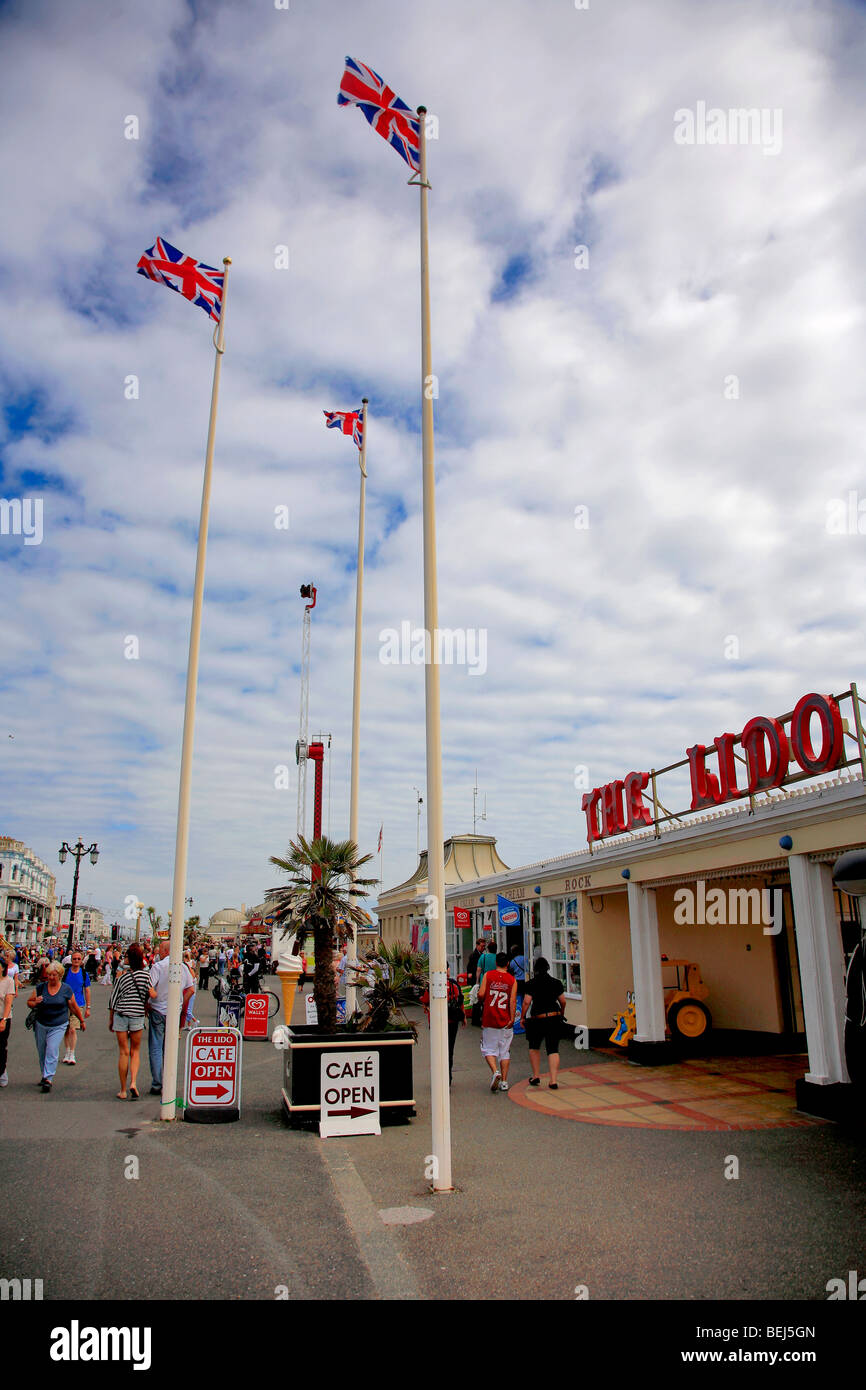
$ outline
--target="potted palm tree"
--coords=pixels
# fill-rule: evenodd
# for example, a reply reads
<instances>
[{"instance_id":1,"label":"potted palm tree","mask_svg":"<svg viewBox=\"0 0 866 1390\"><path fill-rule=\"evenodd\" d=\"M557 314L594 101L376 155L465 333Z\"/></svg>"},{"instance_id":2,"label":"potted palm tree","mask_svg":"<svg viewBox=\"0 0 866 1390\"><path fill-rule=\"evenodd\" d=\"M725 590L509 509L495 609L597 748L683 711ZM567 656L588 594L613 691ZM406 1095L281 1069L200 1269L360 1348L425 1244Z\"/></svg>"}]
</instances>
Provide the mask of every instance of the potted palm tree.
<instances>
[{"instance_id":1,"label":"potted palm tree","mask_svg":"<svg viewBox=\"0 0 866 1390\"><path fill-rule=\"evenodd\" d=\"M294 936L293 954L300 953L307 937L312 934L315 966L314 991L318 1022L314 1025L294 1025L288 1016L282 1040L284 1044L283 1106L292 1125L318 1123L320 1110L321 1060L323 1053L359 1048L379 1053L380 1106L395 1118L414 1115L411 1049L415 1041L415 1030L403 1020L395 1026L374 989L373 997L380 1007L360 1010L342 1028L337 1025L337 984L334 966L335 951L368 920L358 901L377 880L361 878L359 872L372 856L360 856L353 841L336 842L324 837L309 842L300 835L285 857L272 856L270 862L288 876L289 882L271 890L267 896L269 911L274 918L275 936L285 941ZM278 973L288 964L281 956Z\"/></svg>"}]
</instances>

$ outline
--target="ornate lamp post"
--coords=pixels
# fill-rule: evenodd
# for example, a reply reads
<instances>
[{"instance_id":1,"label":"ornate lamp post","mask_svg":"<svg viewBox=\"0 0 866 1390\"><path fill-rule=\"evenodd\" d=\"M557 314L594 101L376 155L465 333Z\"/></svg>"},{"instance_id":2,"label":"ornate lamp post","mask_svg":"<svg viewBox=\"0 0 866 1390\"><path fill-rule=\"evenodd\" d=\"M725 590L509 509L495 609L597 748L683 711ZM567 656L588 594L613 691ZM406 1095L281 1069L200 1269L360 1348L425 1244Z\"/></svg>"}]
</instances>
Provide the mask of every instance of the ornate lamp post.
<instances>
[{"instance_id":1,"label":"ornate lamp post","mask_svg":"<svg viewBox=\"0 0 866 1390\"><path fill-rule=\"evenodd\" d=\"M74 856L76 863L74 877L69 929L67 941L67 953L71 952L75 925L75 916L77 901L80 865L81 859L89 853L92 864L96 864L99 854L98 847L95 842L86 850L80 836L77 844L72 848L64 841L59 851L59 859L61 864L65 863L68 853Z\"/></svg>"}]
</instances>

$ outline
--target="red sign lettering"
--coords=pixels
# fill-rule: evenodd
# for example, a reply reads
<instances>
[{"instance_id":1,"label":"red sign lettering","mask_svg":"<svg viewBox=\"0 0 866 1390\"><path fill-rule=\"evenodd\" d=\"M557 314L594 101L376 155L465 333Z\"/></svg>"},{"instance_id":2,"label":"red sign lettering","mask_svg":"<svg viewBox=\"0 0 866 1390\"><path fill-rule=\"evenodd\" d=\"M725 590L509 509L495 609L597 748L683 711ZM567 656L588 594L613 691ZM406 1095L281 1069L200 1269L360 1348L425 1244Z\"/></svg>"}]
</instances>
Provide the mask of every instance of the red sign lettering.
<instances>
[{"instance_id":1,"label":"red sign lettering","mask_svg":"<svg viewBox=\"0 0 866 1390\"><path fill-rule=\"evenodd\" d=\"M844 759L844 727L837 701L832 696L810 693L801 698L790 717L790 736L779 719L758 716L748 721L739 737L727 732L714 739L716 770L707 769L707 746L697 743L686 750L691 782L691 811L714 807L745 795L784 785L792 775L789 770L792 755L802 772L810 776L834 770ZM650 777L645 773L632 772L622 781L614 781L593 790L582 798L589 844L628 830L641 829L653 823L652 814L642 798ZM741 743L747 769L747 789L738 786L736 744ZM816 752L812 739L812 718L817 718L820 728L820 746Z\"/></svg>"}]
</instances>

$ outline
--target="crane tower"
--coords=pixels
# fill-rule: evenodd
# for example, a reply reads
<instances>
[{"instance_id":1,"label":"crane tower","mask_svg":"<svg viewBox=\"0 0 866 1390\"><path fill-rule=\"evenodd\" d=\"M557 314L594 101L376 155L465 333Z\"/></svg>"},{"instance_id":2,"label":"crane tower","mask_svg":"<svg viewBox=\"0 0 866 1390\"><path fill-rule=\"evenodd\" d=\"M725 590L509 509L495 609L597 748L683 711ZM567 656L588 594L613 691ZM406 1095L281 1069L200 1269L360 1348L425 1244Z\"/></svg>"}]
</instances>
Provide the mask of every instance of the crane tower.
<instances>
[{"instance_id":1,"label":"crane tower","mask_svg":"<svg viewBox=\"0 0 866 1390\"><path fill-rule=\"evenodd\" d=\"M305 584L300 587L300 597L312 600L306 604L303 619L299 736L296 746L296 759L298 767L297 832L300 837L305 835L306 787L306 768L309 755L308 725L309 717L309 696L311 613L316 604L316 587L312 584Z\"/></svg>"}]
</instances>

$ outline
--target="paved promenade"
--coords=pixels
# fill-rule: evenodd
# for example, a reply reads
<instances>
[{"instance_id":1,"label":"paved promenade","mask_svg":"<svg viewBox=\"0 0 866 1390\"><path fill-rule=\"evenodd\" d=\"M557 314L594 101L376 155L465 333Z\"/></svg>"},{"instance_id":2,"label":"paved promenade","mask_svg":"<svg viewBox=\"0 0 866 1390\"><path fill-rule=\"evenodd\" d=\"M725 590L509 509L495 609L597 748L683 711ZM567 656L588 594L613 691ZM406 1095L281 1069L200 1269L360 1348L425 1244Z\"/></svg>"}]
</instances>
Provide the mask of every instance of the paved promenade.
<instances>
[{"instance_id":1,"label":"paved promenade","mask_svg":"<svg viewBox=\"0 0 866 1390\"><path fill-rule=\"evenodd\" d=\"M42 1278L45 1300L271 1299L461 1299L772 1300L826 1301L828 1280L866 1269L866 1190L863 1138L789 1112L774 1127L722 1129L705 1124L649 1127L643 1122L606 1123L598 1087L618 1069L634 1092L625 1108L648 1117L647 1106L671 1104L671 1079L599 1053L564 1050L561 1091L526 1088L529 1070L525 1039L515 1041L511 1093L491 1095L476 1030L467 1026L458 1037L452 1098L455 1194L432 1196L428 1190L430 1142L427 1024L420 1010L415 1072L418 1119L374 1136L328 1141L285 1127L278 1108L283 1058L269 1042L245 1044L242 1117L236 1125L210 1126L159 1122L157 1098L118 1101L115 1040L107 1029L107 991L97 988L87 1033L80 1037L76 1068L60 1066L52 1094L40 1094L34 1039L25 1031L23 998L15 1008L7 1088L0 1092L0 1140L5 1198L0 1225L3 1278ZM595 1095L598 1113L578 1116L568 1097ZM213 1021L215 1002L202 991L198 1010L203 1022ZM694 1106L698 1066L682 1071ZM151 1078L144 1059L139 1088L146 1093ZM746 1078L749 1103L762 1086ZM773 1106L782 1092L764 1087Z\"/></svg>"}]
</instances>

